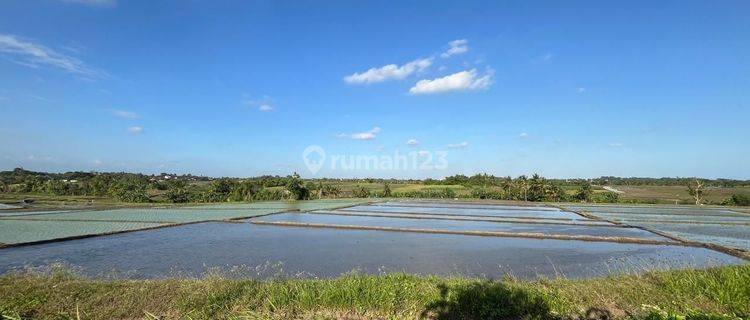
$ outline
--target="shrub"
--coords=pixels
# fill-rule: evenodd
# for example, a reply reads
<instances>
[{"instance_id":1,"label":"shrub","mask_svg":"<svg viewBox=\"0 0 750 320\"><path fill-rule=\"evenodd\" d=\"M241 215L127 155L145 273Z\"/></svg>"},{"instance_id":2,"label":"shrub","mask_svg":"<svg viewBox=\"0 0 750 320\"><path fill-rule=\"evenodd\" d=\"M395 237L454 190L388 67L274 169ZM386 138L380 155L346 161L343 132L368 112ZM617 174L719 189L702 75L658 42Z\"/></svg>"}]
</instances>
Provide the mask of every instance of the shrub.
<instances>
[{"instance_id":1,"label":"shrub","mask_svg":"<svg viewBox=\"0 0 750 320\"><path fill-rule=\"evenodd\" d=\"M370 191L364 187L360 186L356 186L352 191L353 192L353 196L357 198L366 198L370 197Z\"/></svg>"},{"instance_id":2,"label":"shrub","mask_svg":"<svg viewBox=\"0 0 750 320\"><path fill-rule=\"evenodd\" d=\"M726 199L721 203L724 205L745 206L750 206L750 196L739 194L733 194L732 196Z\"/></svg>"},{"instance_id":3,"label":"shrub","mask_svg":"<svg viewBox=\"0 0 750 320\"><path fill-rule=\"evenodd\" d=\"M305 187L302 180L299 175L295 172L294 174L288 177L285 186L286 189L291 195L294 200L301 200L308 199L310 194L309 189Z\"/></svg>"},{"instance_id":4,"label":"shrub","mask_svg":"<svg viewBox=\"0 0 750 320\"><path fill-rule=\"evenodd\" d=\"M471 197L473 198L484 199L488 199L503 200L504 198L503 194L501 192L487 188L474 188L471 192Z\"/></svg>"},{"instance_id":5,"label":"shrub","mask_svg":"<svg viewBox=\"0 0 750 320\"><path fill-rule=\"evenodd\" d=\"M619 194L615 192L607 191L609 192L605 192L597 194L593 197L594 202L603 203L617 203L619 200Z\"/></svg>"},{"instance_id":6,"label":"shrub","mask_svg":"<svg viewBox=\"0 0 750 320\"><path fill-rule=\"evenodd\" d=\"M253 195L253 200L260 201L267 201L282 200L284 199L284 195L283 191L276 189L272 189L265 188L261 189Z\"/></svg>"}]
</instances>

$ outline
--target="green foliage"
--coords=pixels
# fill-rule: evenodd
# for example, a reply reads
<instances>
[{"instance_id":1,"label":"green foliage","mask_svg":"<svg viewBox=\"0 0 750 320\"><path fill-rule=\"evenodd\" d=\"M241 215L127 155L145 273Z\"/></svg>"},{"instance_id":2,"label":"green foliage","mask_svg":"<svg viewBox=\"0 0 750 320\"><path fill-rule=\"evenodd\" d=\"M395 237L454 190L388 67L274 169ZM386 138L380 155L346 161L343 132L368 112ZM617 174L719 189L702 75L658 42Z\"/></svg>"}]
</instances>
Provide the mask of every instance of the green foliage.
<instances>
[{"instance_id":1,"label":"green foliage","mask_svg":"<svg viewBox=\"0 0 750 320\"><path fill-rule=\"evenodd\" d=\"M234 184L229 198L232 201L251 201L255 198L255 194L261 189L257 182L250 180L244 180L244 181Z\"/></svg>"},{"instance_id":2,"label":"green foliage","mask_svg":"<svg viewBox=\"0 0 750 320\"><path fill-rule=\"evenodd\" d=\"M722 202L722 205L745 206L750 206L750 196L739 194L733 194L732 196L726 199Z\"/></svg>"},{"instance_id":3,"label":"green foliage","mask_svg":"<svg viewBox=\"0 0 750 320\"><path fill-rule=\"evenodd\" d=\"M423 314L438 319L553 319L549 301L545 296L527 288L513 286L502 282L483 281L469 283L451 287L444 285L439 285L440 299L429 304Z\"/></svg>"},{"instance_id":4,"label":"green foliage","mask_svg":"<svg viewBox=\"0 0 750 320\"><path fill-rule=\"evenodd\" d=\"M493 199L498 200L505 199L505 195L502 192L488 188L479 187L471 189L471 197L479 199Z\"/></svg>"},{"instance_id":5,"label":"green foliage","mask_svg":"<svg viewBox=\"0 0 750 320\"><path fill-rule=\"evenodd\" d=\"M340 196L341 192L341 188L338 187L332 184L326 184L322 186L321 192L323 197L329 197L336 198Z\"/></svg>"},{"instance_id":6,"label":"green foliage","mask_svg":"<svg viewBox=\"0 0 750 320\"><path fill-rule=\"evenodd\" d=\"M101 174L94 176L90 179L85 182L87 194L97 196L106 196L113 183L113 177L109 175Z\"/></svg>"},{"instance_id":7,"label":"green foliage","mask_svg":"<svg viewBox=\"0 0 750 320\"><path fill-rule=\"evenodd\" d=\"M352 191L353 195L353 197L358 198L368 198L371 196L370 191L366 188L362 186L357 185Z\"/></svg>"},{"instance_id":8,"label":"green foliage","mask_svg":"<svg viewBox=\"0 0 750 320\"><path fill-rule=\"evenodd\" d=\"M429 188L431 189L413 190L405 192L399 192L395 193L395 197L404 198L440 198L447 199L456 198L457 196L456 192L450 188Z\"/></svg>"},{"instance_id":9,"label":"green foliage","mask_svg":"<svg viewBox=\"0 0 750 320\"><path fill-rule=\"evenodd\" d=\"M591 184L587 181L583 181L579 186L579 187L575 194L574 199L579 201L590 202L592 198L593 192L593 190Z\"/></svg>"},{"instance_id":10,"label":"green foliage","mask_svg":"<svg viewBox=\"0 0 750 320\"><path fill-rule=\"evenodd\" d=\"M188 189L185 183L181 181L173 181L164 185L167 187L167 191L165 195L168 200L173 203L181 203L190 202L194 197Z\"/></svg>"},{"instance_id":11,"label":"green foliage","mask_svg":"<svg viewBox=\"0 0 750 320\"><path fill-rule=\"evenodd\" d=\"M257 191L253 196L253 200L260 201L266 201L283 200L285 197L283 192L278 189L274 189L264 188Z\"/></svg>"},{"instance_id":12,"label":"green foliage","mask_svg":"<svg viewBox=\"0 0 750 320\"><path fill-rule=\"evenodd\" d=\"M578 280L561 278L549 280L525 281L510 279L495 281L449 277L419 276L396 273L369 275L354 273L331 279L305 279L281 278L264 281L223 277L219 274L200 279L104 280L88 279L57 269L11 273L0 276L0 318L20 319L142 319L146 313L148 318L183 319L365 319L499 319L602 320L606 319L655 320L739 320L750 315L750 264L698 270L651 271L643 275L617 276Z\"/></svg>"},{"instance_id":13,"label":"green foliage","mask_svg":"<svg viewBox=\"0 0 750 320\"><path fill-rule=\"evenodd\" d=\"M49 180L45 182L44 181L43 188L44 192L55 195L63 195L68 194L68 187L66 183L60 180Z\"/></svg>"},{"instance_id":14,"label":"green foliage","mask_svg":"<svg viewBox=\"0 0 750 320\"><path fill-rule=\"evenodd\" d=\"M288 191L294 200L303 200L309 198L309 190L305 187L303 182L299 175L295 172L292 176L287 177L287 181L285 185L286 190Z\"/></svg>"},{"instance_id":15,"label":"green foliage","mask_svg":"<svg viewBox=\"0 0 750 320\"><path fill-rule=\"evenodd\" d=\"M223 178L212 181L209 189L204 192L203 197L203 201L208 202L223 202L228 201L231 194L235 186L236 182L227 178Z\"/></svg>"},{"instance_id":16,"label":"green foliage","mask_svg":"<svg viewBox=\"0 0 750 320\"><path fill-rule=\"evenodd\" d=\"M709 313L693 310L688 310L688 312L684 314L674 313L676 312L670 312L663 310L657 306L649 305L644 305L643 309L648 312L645 316L639 318L645 320L742 320L742 318L725 314L719 314Z\"/></svg>"},{"instance_id":17,"label":"green foliage","mask_svg":"<svg viewBox=\"0 0 750 320\"><path fill-rule=\"evenodd\" d=\"M593 198L594 202L601 203L617 203L619 200L619 194L615 192L607 191L608 192L598 193L600 194L595 194Z\"/></svg>"},{"instance_id":18,"label":"green foliage","mask_svg":"<svg viewBox=\"0 0 750 320\"><path fill-rule=\"evenodd\" d=\"M389 184L385 182L382 195L384 197L390 197L392 196L392 192Z\"/></svg>"},{"instance_id":19,"label":"green foliage","mask_svg":"<svg viewBox=\"0 0 750 320\"><path fill-rule=\"evenodd\" d=\"M148 183L142 179L134 176L125 176L110 187L109 194L120 200L118 201L141 203L150 201L147 192Z\"/></svg>"}]
</instances>

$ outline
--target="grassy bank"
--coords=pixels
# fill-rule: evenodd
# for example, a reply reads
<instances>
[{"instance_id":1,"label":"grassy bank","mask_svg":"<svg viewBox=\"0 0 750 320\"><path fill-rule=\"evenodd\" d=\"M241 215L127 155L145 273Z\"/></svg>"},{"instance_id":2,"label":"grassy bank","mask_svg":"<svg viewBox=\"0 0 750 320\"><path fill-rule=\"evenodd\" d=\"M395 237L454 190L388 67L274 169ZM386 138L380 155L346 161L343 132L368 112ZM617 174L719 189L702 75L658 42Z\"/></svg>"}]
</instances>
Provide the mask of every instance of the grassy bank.
<instances>
[{"instance_id":1,"label":"grassy bank","mask_svg":"<svg viewBox=\"0 0 750 320\"><path fill-rule=\"evenodd\" d=\"M183 318L187 319L332 318L362 319L366 318L499 319L537 318L542 319L596 318L607 316L617 318L638 317L667 318L669 313L704 319L706 315L725 315L729 318L750 317L750 264L702 270L687 270L649 273L638 276L621 276L584 280L557 279L528 282L509 279L500 282L471 279L424 277L396 274L369 276L353 274L330 280L273 280L265 281L225 279L219 276L208 276L202 279L132 280L92 280L79 277L65 271L0 276L0 314L9 319L90 319Z\"/></svg>"}]
</instances>

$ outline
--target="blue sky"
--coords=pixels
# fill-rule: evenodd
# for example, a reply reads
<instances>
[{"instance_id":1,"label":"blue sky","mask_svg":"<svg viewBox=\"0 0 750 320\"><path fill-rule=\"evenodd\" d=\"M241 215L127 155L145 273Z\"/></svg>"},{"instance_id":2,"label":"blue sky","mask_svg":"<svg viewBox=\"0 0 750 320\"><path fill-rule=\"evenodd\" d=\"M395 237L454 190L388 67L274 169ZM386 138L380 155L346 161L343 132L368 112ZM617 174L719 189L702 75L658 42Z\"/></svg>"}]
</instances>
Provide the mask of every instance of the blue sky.
<instances>
[{"instance_id":1,"label":"blue sky","mask_svg":"<svg viewBox=\"0 0 750 320\"><path fill-rule=\"evenodd\" d=\"M241 1L7 0L0 5L0 169L23 168L54 171L78 170L194 173L216 176L248 176L299 172L304 176L421 178L482 172L513 176L537 172L548 177L645 176L693 176L750 179L750 2L744 1L630 1L617 3L597 1L370 1ZM309 145L319 145L328 155L389 157L395 154L444 154L445 168L391 170L324 168L314 175L307 169L302 154Z\"/></svg>"}]
</instances>

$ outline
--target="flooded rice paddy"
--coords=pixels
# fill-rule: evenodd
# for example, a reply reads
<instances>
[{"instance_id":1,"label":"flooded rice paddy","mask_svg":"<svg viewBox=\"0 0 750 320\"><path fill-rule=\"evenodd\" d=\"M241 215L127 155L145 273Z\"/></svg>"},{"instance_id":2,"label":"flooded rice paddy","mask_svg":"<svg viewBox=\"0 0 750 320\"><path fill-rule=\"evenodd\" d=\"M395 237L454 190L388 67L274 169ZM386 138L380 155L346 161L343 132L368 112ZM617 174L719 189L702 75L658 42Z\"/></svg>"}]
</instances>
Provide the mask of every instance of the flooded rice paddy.
<instances>
[{"instance_id":1,"label":"flooded rice paddy","mask_svg":"<svg viewBox=\"0 0 750 320\"><path fill-rule=\"evenodd\" d=\"M0 216L0 242L8 246L0 249L0 273L61 262L77 268L87 275L135 278L158 278L174 276L199 276L206 271L217 268L237 277L269 278L278 276L297 277L334 277L354 270L367 273L399 272L496 278L509 274L523 278L564 276L578 278L625 272L746 263L742 258L679 240L675 237L739 248L750 246L745 214L726 210L708 210L704 216L692 209L683 215L673 208L660 208L655 212L626 207L597 210L598 206L577 206L569 211L547 206L508 205L485 202L420 201L390 201L371 204L369 200L321 200L317 201L240 203L154 209L126 209L91 211L26 212ZM725 221L732 225L663 223L650 221L668 220L673 216L697 222ZM600 219L587 218L572 211L584 211ZM630 225L631 214L640 216ZM645 229L658 229L662 235ZM47 243L21 245L40 241Z\"/></svg>"},{"instance_id":2,"label":"flooded rice paddy","mask_svg":"<svg viewBox=\"0 0 750 320\"><path fill-rule=\"evenodd\" d=\"M616 206L610 205L590 206L565 206L569 209L594 215L603 219L646 228L666 233L685 240L713 244L746 251L750 251L750 214L732 210L712 207L703 208L699 207L673 206L660 207L650 206Z\"/></svg>"}]
</instances>

